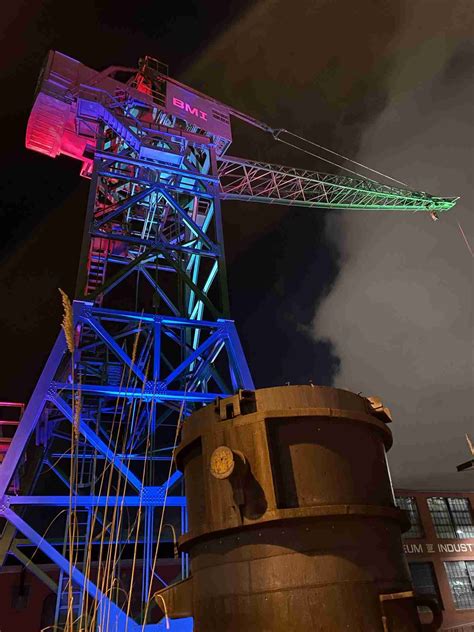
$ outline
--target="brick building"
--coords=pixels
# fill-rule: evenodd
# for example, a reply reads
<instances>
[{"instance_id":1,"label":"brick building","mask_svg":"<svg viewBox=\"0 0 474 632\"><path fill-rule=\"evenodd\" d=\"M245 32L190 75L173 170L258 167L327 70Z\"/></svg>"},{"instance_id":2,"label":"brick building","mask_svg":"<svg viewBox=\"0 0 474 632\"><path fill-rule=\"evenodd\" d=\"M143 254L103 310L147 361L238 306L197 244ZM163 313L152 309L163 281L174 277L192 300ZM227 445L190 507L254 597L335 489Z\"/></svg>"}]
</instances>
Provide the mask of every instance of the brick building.
<instances>
[{"instance_id":1,"label":"brick building","mask_svg":"<svg viewBox=\"0 0 474 632\"><path fill-rule=\"evenodd\" d=\"M444 619L443 630L451 630L458 632L474 632L474 493L462 492L423 492L399 489L395 491L397 505L409 513L412 527L404 535L404 548L410 570L415 591L435 598L443 611ZM430 615L422 613L428 622Z\"/></svg>"}]
</instances>

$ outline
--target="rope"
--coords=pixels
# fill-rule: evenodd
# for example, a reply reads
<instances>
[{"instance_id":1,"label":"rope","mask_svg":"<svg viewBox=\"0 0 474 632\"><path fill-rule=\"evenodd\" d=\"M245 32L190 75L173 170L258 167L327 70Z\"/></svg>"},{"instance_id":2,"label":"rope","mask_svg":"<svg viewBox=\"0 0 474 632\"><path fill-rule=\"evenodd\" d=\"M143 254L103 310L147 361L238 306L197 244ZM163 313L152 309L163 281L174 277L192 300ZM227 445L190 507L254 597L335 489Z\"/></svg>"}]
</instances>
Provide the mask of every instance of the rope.
<instances>
[{"instance_id":1,"label":"rope","mask_svg":"<svg viewBox=\"0 0 474 632\"><path fill-rule=\"evenodd\" d=\"M461 234L468 249L472 258L474 255L473 251L465 234L458 220L457 223L460 230Z\"/></svg>"},{"instance_id":2,"label":"rope","mask_svg":"<svg viewBox=\"0 0 474 632\"><path fill-rule=\"evenodd\" d=\"M294 144L289 142L282 139L275 138L280 142L299 151L300 151L320 160L344 170L360 178L376 183L376 181L369 178L365 178L358 173L350 169L323 157L308 150L302 148Z\"/></svg>"},{"instance_id":3,"label":"rope","mask_svg":"<svg viewBox=\"0 0 474 632\"><path fill-rule=\"evenodd\" d=\"M274 130L273 135L274 139L322 160L347 171L360 177L366 177L337 163L328 160L317 154L308 151L280 138L279 135L283 133L298 139L334 155L340 158L387 179L407 187L407 184L379 171L365 165L339 153L323 146L285 129L278 130Z\"/></svg>"}]
</instances>

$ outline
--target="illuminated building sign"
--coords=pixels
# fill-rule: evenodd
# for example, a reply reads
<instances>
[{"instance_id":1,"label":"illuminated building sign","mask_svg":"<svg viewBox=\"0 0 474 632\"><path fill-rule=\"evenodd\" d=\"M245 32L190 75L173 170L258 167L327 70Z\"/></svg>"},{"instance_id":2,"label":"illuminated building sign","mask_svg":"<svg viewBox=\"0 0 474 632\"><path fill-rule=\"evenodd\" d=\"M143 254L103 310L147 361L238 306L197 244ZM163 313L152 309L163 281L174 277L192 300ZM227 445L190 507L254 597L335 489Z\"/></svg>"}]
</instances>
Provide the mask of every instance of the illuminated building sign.
<instances>
[{"instance_id":1,"label":"illuminated building sign","mask_svg":"<svg viewBox=\"0 0 474 632\"><path fill-rule=\"evenodd\" d=\"M166 108L169 113L174 115L209 132L214 135L228 140L232 140L229 113L223 106L219 104L199 96L194 93L174 84L169 82L167 85L166 98Z\"/></svg>"},{"instance_id":2,"label":"illuminated building sign","mask_svg":"<svg viewBox=\"0 0 474 632\"><path fill-rule=\"evenodd\" d=\"M187 113L191 114L193 116L203 120L207 122L208 118L207 113L201 110L196 107L191 106L189 103L182 100L177 97L173 97L172 102L173 105Z\"/></svg>"},{"instance_id":3,"label":"illuminated building sign","mask_svg":"<svg viewBox=\"0 0 474 632\"><path fill-rule=\"evenodd\" d=\"M447 553L461 553L474 552L474 543L447 543L445 544L439 543L435 545L431 543L411 543L402 545L405 554L424 554Z\"/></svg>"}]
</instances>

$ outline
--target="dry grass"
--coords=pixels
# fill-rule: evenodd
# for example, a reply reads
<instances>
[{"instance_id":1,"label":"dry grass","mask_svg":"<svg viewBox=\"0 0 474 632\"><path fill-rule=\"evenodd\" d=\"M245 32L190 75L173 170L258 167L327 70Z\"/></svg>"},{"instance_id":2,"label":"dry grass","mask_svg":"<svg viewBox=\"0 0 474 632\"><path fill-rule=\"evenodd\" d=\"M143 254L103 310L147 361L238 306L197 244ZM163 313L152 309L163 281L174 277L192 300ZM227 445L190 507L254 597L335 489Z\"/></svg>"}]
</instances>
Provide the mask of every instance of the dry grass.
<instances>
[{"instance_id":1,"label":"dry grass","mask_svg":"<svg viewBox=\"0 0 474 632\"><path fill-rule=\"evenodd\" d=\"M472 456L474 456L474 445L470 439L469 435L467 433L466 435L466 439Z\"/></svg>"},{"instance_id":2,"label":"dry grass","mask_svg":"<svg viewBox=\"0 0 474 632\"><path fill-rule=\"evenodd\" d=\"M73 354L75 346L74 343L74 334L73 311L72 305L70 300L66 293L60 288L58 288L61 295L62 302L63 308L63 313L62 328L64 332L68 349Z\"/></svg>"}]
</instances>

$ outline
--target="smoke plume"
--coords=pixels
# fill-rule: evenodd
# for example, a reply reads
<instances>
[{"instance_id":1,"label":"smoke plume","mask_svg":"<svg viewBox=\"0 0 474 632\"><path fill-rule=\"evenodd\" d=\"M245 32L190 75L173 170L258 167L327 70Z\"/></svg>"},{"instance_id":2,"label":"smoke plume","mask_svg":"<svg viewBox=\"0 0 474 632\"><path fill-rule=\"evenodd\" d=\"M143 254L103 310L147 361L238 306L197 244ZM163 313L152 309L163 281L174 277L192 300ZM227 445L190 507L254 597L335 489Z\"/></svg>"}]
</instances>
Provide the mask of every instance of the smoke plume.
<instances>
[{"instance_id":1,"label":"smoke plume","mask_svg":"<svg viewBox=\"0 0 474 632\"><path fill-rule=\"evenodd\" d=\"M432 489L472 489L473 480L469 473L456 473L456 465L468 458L464 436L473 429L472 278L472 255L460 229L472 247L474 236L472 216L472 177L473 155L471 75L474 53L460 38L455 41L428 39L413 27L421 23L412 15L406 15L407 22L396 45L400 52L392 73L388 105L363 137L358 159L408 183L412 188L440 195L462 196L457 206L434 224L426 214L342 214L328 218L328 235L340 251L340 271L328 295L318 304L311 332L317 340L329 339L341 361L335 385L380 396L393 411L395 444L390 456L394 484L400 487ZM439 38L444 37L441 27L442 13L436 13L426 20L433 33L433 20L439 19ZM443 20L462 20L462 12L453 10ZM424 9L441 4L422 2Z\"/></svg>"},{"instance_id":2,"label":"smoke plume","mask_svg":"<svg viewBox=\"0 0 474 632\"><path fill-rule=\"evenodd\" d=\"M321 344L310 347L302 334L316 312L310 331L315 342L329 341L340 361L335 385L380 396L393 409L395 446L389 456L397 486L451 489L472 486L472 476L456 473L456 465L469 457L463 435L472 431L472 257L458 227L459 222L473 247L471 175L472 165L472 97L469 86L474 51L468 46L473 16L471 0L363 0L359 2L324 0L263 0L252 5L246 13L202 53L183 78L191 84L277 127L283 126L379 169L421 191L463 197L455 209L434 223L427 214L332 212L327 214L327 243L318 238L320 212L290 210L284 219L275 207L225 206L226 249L239 274L246 277L244 290L231 283L236 305L243 305L246 313L238 322L244 345L253 352L252 367L260 384L306 381L309 376L332 377L336 363L321 355ZM271 153L261 139L242 155L323 170L327 165L301 162L301 153ZM330 259L339 251L339 273L327 294L320 289L333 281ZM266 258L278 264L278 281L272 289ZM259 286L249 300L249 285ZM271 248L263 238L271 233Z\"/></svg>"}]
</instances>

